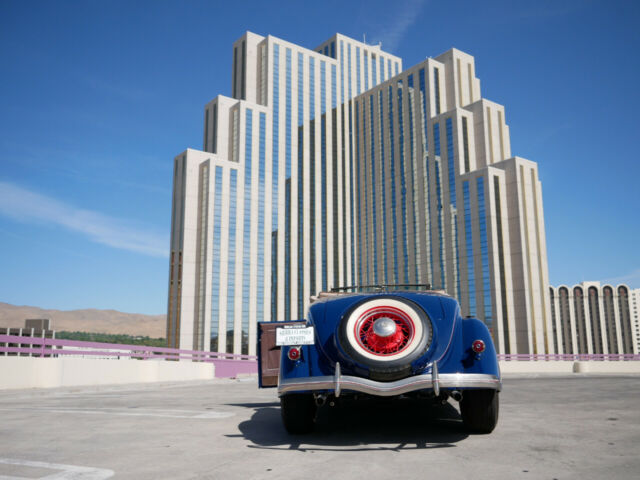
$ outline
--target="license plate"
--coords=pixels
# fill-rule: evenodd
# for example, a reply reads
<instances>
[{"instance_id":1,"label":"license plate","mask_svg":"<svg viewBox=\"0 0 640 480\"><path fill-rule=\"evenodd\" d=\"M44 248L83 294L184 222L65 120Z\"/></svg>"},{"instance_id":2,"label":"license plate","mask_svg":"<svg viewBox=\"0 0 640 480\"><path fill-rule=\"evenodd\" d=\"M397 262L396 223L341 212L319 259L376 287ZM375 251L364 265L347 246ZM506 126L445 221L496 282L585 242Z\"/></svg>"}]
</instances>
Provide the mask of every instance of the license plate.
<instances>
[{"instance_id":1,"label":"license plate","mask_svg":"<svg viewBox=\"0 0 640 480\"><path fill-rule=\"evenodd\" d=\"M303 328L276 328L276 345L281 346L314 345L314 326Z\"/></svg>"}]
</instances>

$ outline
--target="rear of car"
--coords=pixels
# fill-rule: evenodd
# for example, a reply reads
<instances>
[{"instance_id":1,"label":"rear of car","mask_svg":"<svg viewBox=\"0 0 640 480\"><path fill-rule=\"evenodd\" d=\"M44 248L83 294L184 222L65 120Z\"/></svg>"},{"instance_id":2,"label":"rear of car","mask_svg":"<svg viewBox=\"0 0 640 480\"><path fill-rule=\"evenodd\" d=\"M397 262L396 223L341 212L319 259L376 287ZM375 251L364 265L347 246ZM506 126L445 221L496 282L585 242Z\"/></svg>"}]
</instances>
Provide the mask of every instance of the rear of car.
<instances>
[{"instance_id":1,"label":"rear of car","mask_svg":"<svg viewBox=\"0 0 640 480\"><path fill-rule=\"evenodd\" d=\"M443 402L450 398L459 401L462 420L471 432L490 433L497 423L501 382L496 354L489 330L480 320L461 317L457 301L446 295L432 292L406 291L397 290L372 293L349 293L323 294L311 305L306 320L299 322L261 324L260 332L275 331L275 335L261 333L259 351L262 387L277 386L284 426L292 434L312 431L317 407L329 402L335 405L338 399L365 395L379 397L417 396L426 400ZM276 382L274 377L273 356L280 348ZM268 353L272 357L270 370L266 360Z\"/></svg>"}]
</instances>

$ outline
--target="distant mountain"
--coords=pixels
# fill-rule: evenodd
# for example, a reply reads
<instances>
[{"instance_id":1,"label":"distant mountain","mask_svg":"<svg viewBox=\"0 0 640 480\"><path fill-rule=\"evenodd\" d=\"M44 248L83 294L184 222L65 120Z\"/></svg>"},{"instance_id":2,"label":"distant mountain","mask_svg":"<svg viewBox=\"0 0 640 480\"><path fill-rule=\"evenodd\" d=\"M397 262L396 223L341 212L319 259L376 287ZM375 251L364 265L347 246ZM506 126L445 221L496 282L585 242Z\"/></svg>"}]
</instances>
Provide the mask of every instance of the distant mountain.
<instances>
[{"instance_id":1,"label":"distant mountain","mask_svg":"<svg viewBox=\"0 0 640 480\"><path fill-rule=\"evenodd\" d=\"M130 313L125 313L113 310L105 310L89 309L65 311L54 310L28 306L17 306L0 302L0 327L6 327L19 328L24 326L24 319L49 318L51 322L51 329L58 331L80 331L92 333L124 334L136 336L147 336L153 338L162 338L166 336L166 315L149 315Z\"/></svg>"}]
</instances>

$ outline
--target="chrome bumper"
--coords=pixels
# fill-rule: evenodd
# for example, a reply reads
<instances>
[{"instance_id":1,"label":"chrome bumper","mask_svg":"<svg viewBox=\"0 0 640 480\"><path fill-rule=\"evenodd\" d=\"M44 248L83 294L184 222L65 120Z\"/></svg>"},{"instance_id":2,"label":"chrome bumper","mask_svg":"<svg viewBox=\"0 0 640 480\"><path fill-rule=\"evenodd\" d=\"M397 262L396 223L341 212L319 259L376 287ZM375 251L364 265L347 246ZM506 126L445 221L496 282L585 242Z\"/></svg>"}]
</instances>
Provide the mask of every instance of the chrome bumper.
<instances>
[{"instance_id":1,"label":"chrome bumper","mask_svg":"<svg viewBox=\"0 0 640 480\"><path fill-rule=\"evenodd\" d=\"M381 382L354 376L341 375L339 362L337 363L335 376L304 377L287 379L279 378L278 391L279 395L295 391L333 390L337 398L343 390L355 391L377 396L395 396L418 390L433 390L435 395L439 395L441 389L452 389L479 388L501 390L502 386L501 380L497 376L486 374L476 374L452 373L438 374L437 362L433 365L431 373L406 378L391 382Z\"/></svg>"}]
</instances>

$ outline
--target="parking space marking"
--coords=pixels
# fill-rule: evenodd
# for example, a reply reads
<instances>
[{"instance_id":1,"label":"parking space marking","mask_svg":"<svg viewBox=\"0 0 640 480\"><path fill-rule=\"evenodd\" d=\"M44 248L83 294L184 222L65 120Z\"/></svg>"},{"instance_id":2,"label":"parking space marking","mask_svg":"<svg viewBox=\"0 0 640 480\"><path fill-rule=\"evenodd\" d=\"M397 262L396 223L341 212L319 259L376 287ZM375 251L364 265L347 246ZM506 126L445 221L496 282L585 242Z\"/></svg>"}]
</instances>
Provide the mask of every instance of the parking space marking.
<instances>
[{"instance_id":1,"label":"parking space marking","mask_svg":"<svg viewBox=\"0 0 640 480\"><path fill-rule=\"evenodd\" d=\"M16 411L54 413L84 414L95 415L109 415L122 416L145 417L176 418L207 419L220 419L234 416L234 413L230 412L210 410L205 411L181 410L164 410L142 409L120 409L114 408L92 409L65 408L63 407L43 407L27 408L17 407L13 408L9 407L0 407L0 411Z\"/></svg>"},{"instance_id":2,"label":"parking space marking","mask_svg":"<svg viewBox=\"0 0 640 480\"><path fill-rule=\"evenodd\" d=\"M0 458L0 464L14 465L18 467L28 467L54 470L57 472L37 478L37 480L102 480L110 478L116 473L112 470L72 465L58 464L46 462L7 458ZM33 480L33 477L10 476L0 475L0 480Z\"/></svg>"}]
</instances>

